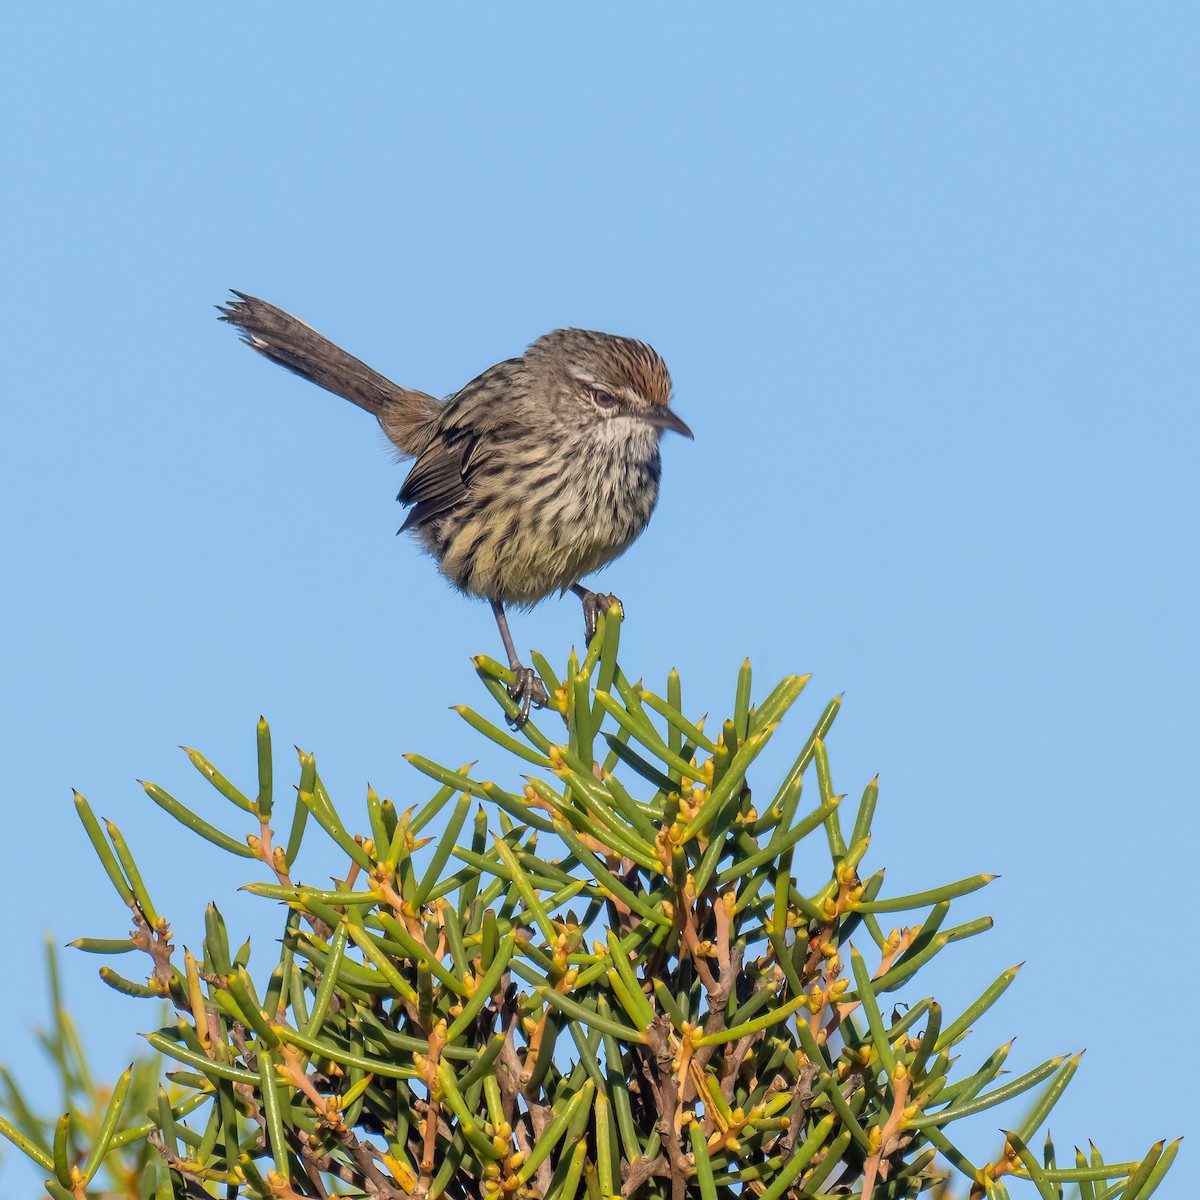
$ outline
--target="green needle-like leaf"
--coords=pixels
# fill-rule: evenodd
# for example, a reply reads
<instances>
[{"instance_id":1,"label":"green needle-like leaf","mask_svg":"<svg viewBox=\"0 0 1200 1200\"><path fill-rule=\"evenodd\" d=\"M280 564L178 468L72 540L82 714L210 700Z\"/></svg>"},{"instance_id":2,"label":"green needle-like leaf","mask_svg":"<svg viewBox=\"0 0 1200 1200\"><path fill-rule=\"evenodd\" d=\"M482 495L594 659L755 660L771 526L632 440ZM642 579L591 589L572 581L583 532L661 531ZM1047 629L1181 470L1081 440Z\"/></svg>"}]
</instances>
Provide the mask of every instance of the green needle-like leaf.
<instances>
[{"instance_id":1,"label":"green needle-like leaf","mask_svg":"<svg viewBox=\"0 0 1200 1200\"><path fill-rule=\"evenodd\" d=\"M981 874L940 887L903 896L868 902L861 902L852 906L856 912L885 913L903 911L933 905L965 895L985 886L999 876L992 874Z\"/></svg>"},{"instance_id":2,"label":"green needle-like leaf","mask_svg":"<svg viewBox=\"0 0 1200 1200\"><path fill-rule=\"evenodd\" d=\"M973 1180L980 1176L980 1171L937 1127L931 1126L922 1130L922 1133L938 1151L964 1175Z\"/></svg>"},{"instance_id":3,"label":"green needle-like leaf","mask_svg":"<svg viewBox=\"0 0 1200 1200\"><path fill-rule=\"evenodd\" d=\"M736 745L740 746L746 739L748 733L752 674L752 670L749 658L746 658L739 669L736 689L733 720L736 733Z\"/></svg>"},{"instance_id":4,"label":"green needle-like leaf","mask_svg":"<svg viewBox=\"0 0 1200 1200\"><path fill-rule=\"evenodd\" d=\"M568 723L571 750L583 760L591 762L594 756L593 745L600 720L593 723L589 686L590 666L568 676L568 694L569 698ZM597 659L599 649L597 643Z\"/></svg>"},{"instance_id":5,"label":"green needle-like leaf","mask_svg":"<svg viewBox=\"0 0 1200 1200\"><path fill-rule=\"evenodd\" d=\"M805 1190L814 1195L820 1195L822 1186L829 1176L841 1163L852 1138L850 1130L845 1130L836 1137L820 1160L814 1167L811 1173L804 1181Z\"/></svg>"},{"instance_id":6,"label":"green needle-like leaf","mask_svg":"<svg viewBox=\"0 0 1200 1200\"><path fill-rule=\"evenodd\" d=\"M811 677L807 675L789 675L780 681L756 709L751 722L751 732L768 724L778 723L802 692Z\"/></svg>"},{"instance_id":7,"label":"green needle-like leaf","mask_svg":"<svg viewBox=\"0 0 1200 1200\"><path fill-rule=\"evenodd\" d=\"M487 720L469 707L464 705L453 705L452 710L458 713L468 724L505 750L528 762L544 767L549 766L550 760L544 753L527 745Z\"/></svg>"},{"instance_id":8,"label":"green needle-like leaf","mask_svg":"<svg viewBox=\"0 0 1200 1200\"><path fill-rule=\"evenodd\" d=\"M1095 1190L1090 1177L1086 1178L1080 1177L1078 1181L1078 1200L1095 1200ZM1076 1149L1076 1172L1091 1170L1087 1165L1087 1160L1077 1146Z\"/></svg>"},{"instance_id":9,"label":"green needle-like leaf","mask_svg":"<svg viewBox=\"0 0 1200 1200\"><path fill-rule=\"evenodd\" d=\"M605 731L602 735L610 748L610 755L606 762L616 759L628 766L642 778L665 795L678 791L678 783L627 744L625 740ZM626 736L625 731L621 733Z\"/></svg>"},{"instance_id":10,"label":"green needle-like leaf","mask_svg":"<svg viewBox=\"0 0 1200 1200\"><path fill-rule=\"evenodd\" d=\"M416 1004L418 1000L416 991L400 973L384 951L378 946L374 938L363 926L356 924L347 916L342 921L350 937L363 952L364 957L376 968L385 983L407 1002Z\"/></svg>"},{"instance_id":11,"label":"green needle-like leaf","mask_svg":"<svg viewBox=\"0 0 1200 1200\"><path fill-rule=\"evenodd\" d=\"M1020 969L1021 964L1017 964L1002 973L963 1014L943 1030L939 1037L936 1049L940 1050L953 1045L962 1038L974 1022L995 1003L1013 981Z\"/></svg>"},{"instance_id":12,"label":"green needle-like leaf","mask_svg":"<svg viewBox=\"0 0 1200 1200\"><path fill-rule=\"evenodd\" d=\"M134 1068L132 1063L119 1077L107 1105L97 1134L83 1172L85 1187L94 1178L110 1148L127 1100Z\"/></svg>"},{"instance_id":13,"label":"green needle-like leaf","mask_svg":"<svg viewBox=\"0 0 1200 1200\"><path fill-rule=\"evenodd\" d=\"M44 1170L54 1171L54 1157L48 1153L31 1138L2 1116L0 1116L0 1133Z\"/></svg>"},{"instance_id":14,"label":"green needle-like leaf","mask_svg":"<svg viewBox=\"0 0 1200 1200\"><path fill-rule=\"evenodd\" d=\"M802 822L763 848L737 860L717 875L717 885L721 886L735 878L741 877L765 863L773 861L784 854L836 811L843 797L834 795Z\"/></svg>"},{"instance_id":15,"label":"green needle-like leaf","mask_svg":"<svg viewBox=\"0 0 1200 1200\"><path fill-rule=\"evenodd\" d=\"M132 891L103 832L87 801L83 795L76 791L73 794L77 813L104 869L118 894L127 906L132 909L136 908L136 902Z\"/></svg>"},{"instance_id":16,"label":"green needle-like leaf","mask_svg":"<svg viewBox=\"0 0 1200 1200\"><path fill-rule=\"evenodd\" d=\"M518 796L502 789L492 782L485 782L482 786L483 793L490 801L507 814L515 818L523 824L543 833L554 833L553 822L535 813L529 800L524 796Z\"/></svg>"},{"instance_id":17,"label":"green needle-like leaf","mask_svg":"<svg viewBox=\"0 0 1200 1200\"><path fill-rule=\"evenodd\" d=\"M639 699L665 719L669 725L668 748L673 756L677 756L684 739L710 754L716 750L715 744L702 731L698 726L687 720L679 710L653 693L643 689L638 691Z\"/></svg>"},{"instance_id":18,"label":"green needle-like leaf","mask_svg":"<svg viewBox=\"0 0 1200 1200\"><path fill-rule=\"evenodd\" d=\"M919 1085L924 1077L926 1068L938 1039L941 1027L942 1013L941 1005L932 1001L929 1005L929 1014L925 1030L921 1036L919 1049L909 1068L909 1074ZM894 1037L894 1032L890 1032L889 1036Z\"/></svg>"},{"instance_id":19,"label":"green needle-like leaf","mask_svg":"<svg viewBox=\"0 0 1200 1200\"><path fill-rule=\"evenodd\" d=\"M638 895L613 875L573 832L561 825L556 831L574 852L580 863L592 871L598 883L612 895L620 899L640 916L656 924L667 926L671 924L670 920L660 909L653 906L644 895Z\"/></svg>"},{"instance_id":20,"label":"green needle-like leaf","mask_svg":"<svg viewBox=\"0 0 1200 1200\"><path fill-rule=\"evenodd\" d=\"M825 739L839 711L842 697L839 695L829 702L797 758L787 773L772 802L771 809L775 809L794 788L813 758L816 742Z\"/></svg>"},{"instance_id":21,"label":"green needle-like leaf","mask_svg":"<svg viewBox=\"0 0 1200 1200\"><path fill-rule=\"evenodd\" d=\"M869 972L862 956L853 945L850 953L852 969L856 985L855 993L867 1017L872 1043L889 1078L895 1077L896 1063L883 1023L882 1017Z\"/></svg>"},{"instance_id":22,"label":"green needle-like leaf","mask_svg":"<svg viewBox=\"0 0 1200 1200\"><path fill-rule=\"evenodd\" d=\"M209 823L188 809L158 785L148 781L139 781L149 797L157 804L187 828L221 849L241 857L251 858L255 855L244 842L240 842Z\"/></svg>"},{"instance_id":23,"label":"green needle-like leaf","mask_svg":"<svg viewBox=\"0 0 1200 1200\"><path fill-rule=\"evenodd\" d=\"M285 853L286 862L290 866L295 863L306 827L309 809L299 798L300 793L310 794L315 784L315 761L311 755L299 752L301 767L301 776Z\"/></svg>"},{"instance_id":24,"label":"green needle-like leaf","mask_svg":"<svg viewBox=\"0 0 1200 1200\"><path fill-rule=\"evenodd\" d=\"M502 1151L486 1133L482 1117L477 1117L466 1103L457 1087L452 1070L445 1061L438 1063L438 1078L444 1102L451 1108L458 1120L460 1129L481 1162L487 1163L498 1161L502 1155Z\"/></svg>"},{"instance_id":25,"label":"green needle-like leaf","mask_svg":"<svg viewBox=\"0 0 1200 1200\"><path fill-rule=\"evenodd\" d=\"M952 1106L935 1114L915 1117L908 1123L910 1127L925 1130L931 1127L938 1127L974 1114L1004 1102L1028 1090L1057 1071L1064 1061L1062 1056L1047 1061L1031 1071L1004 1085L975 1099L957 1106Z\"/></svg>"},{"instance_id":26,"label":"green needle-like leaf","mask_svg":"<svg viewBox=\"0 0 1200 1200\"><path fill-rule=\"evenodd\" d=\"M538 899L535 890L512 850L502 838L496 838L494 842L495 848L509 869L511 877L519 890L528 912L548 943L553 943L557 934L549 915Z\"/></svg>"},{"instance_id":27,"label":"green needle-like leaf","mask_svg":"<svg viewBox=\"0 0 1200 1200\"><path fill-rule=\"evenodd\" d=\"M1047 1177L1041 1164L1022 1138L1014 1132L1003 1131L1008 1142L1016 1152L1029 1175L1042 1200L1058 1200L1057 1190Z\"/></svg>"},{"instance_id":28,"label":"green needle-like leaf","mask_svg":"<svg viewBox=\"0 0 1200 1200\"><path fill-rule=\"evenodd\" d=\"M164 1055L196 1070L213 1080L222 1079L232 1082L254 1086L259 1082L259 1077L254 1073L213 1061L203 1054L189 1050L160 1033L151 1033L142 1035L153 1048Z\"/></svg>"},{"instance_id":29,"label":"green needle-like leaf","mask_svg":"<svg viewBox=\"0 0 1200 1200\"><path fill-rule=\"evenodd\" d=\"M370 872L373 864L370 857L356 840L350 836L338 819L322 802L318 783L317 789L310 793L302 789L297 792L299 801L317 821L333 841L364 871Z\"/></svg>"},{"instance_id":30,"label":"green needle-like leaf","mask_svg":"<svg viewBox=\"0 0 1200 1200\"><path fill-rule=\"evenodd\" d=\"M86 953L103 954L120 954L127 953L138 948L131 938L78 938L66 944L70 947Z\"/></svg>"},{"instance_id":31,"label":"green needle-like leaf","mask_svg":"<svg viewBox=\"0 0 1200 1200\"><path fill-rule=\"evenodd\" d=\"M591 1079L587 1079L569 1102L557 1108L534 1145L529 1157L522 1165L517 1174L517 1181L523 1185L529 1181L542 1163L562 1139L580 1106L590 1107L596 1087Z\"/></svg>"},{"instance_id":32,"label":"green needle-like leaf","mask_svg":"<svg viewBox=\"0 0 1200 1200\"><path fill-rule=\"evenodd\" d=\"M514 685L515 677L511 668L505 666L487 655L480 654L473 657L472 661L478 673L483 677L492 679L502 684L506 687Z\"/></svg>"},{"instance_id":33,"label":"green needle-like leaf","mask_svg":"<svg viewBox=\"0 0 1200 1200\"><path fill-rule=\"evenodd\" d=\"M764 727L748 737L734 756L727 771L713 787L694 817L690 820L683 831L682 840L686 841L709 826L741 787L748 768L767 743L777 726Z\"/></svg>"},{"instance_id":34,"label":"green needle-like leaf","mask_svg":"<svg viewBox=\"0 0 1200 1200\"><path fill-rule=\"evenodd\" d=\"M521 708L508 694L507 685L499 682L484 673L480 673L482 682L510 723L520 714ZM547 754L553 742L538 727L534 720L528 718L520 726L520 732L524 738L542 754ZM552 697L557 690L557 686L551 693Z\"/></svg>"},{"instance_id":35,"label":"green needle-like leaf","mask_svg":"<svg viewBox=\"0 0 1200 1200\"><path fill-rule=\"evenodd\" d=\"M1160 1141L1153 1146L1129 1182L1122 1200L1148 1200L1164 1178L1175 1158L1183 1138L1178 1138L1162 1149L1163 1143Z\"/></svg>"},{"instance_id":36,"label":"green needle-like leaf","mask_svg":"<svg viewBox=\"0 0 1200 1200\"><path fill-rule=\"evenodd\" d=\"M869 1154L873 1149L870 1135L863 1127L843 1094L836 1078L830 1076L825 1079L823 1090L845 1129L862 1150Z\"/></svg>"},{"instance_id":37,"label":"green needle-like leaf","mask_svg":"<svg viewBox=\"0 0 1200 1200\"><path fill-rule=\"evenodd\" d=\"M275 1074L275 1061L270 1051L263 1049L258 1052L258 1062L261 1080L261 1093L269 1145L278 1170L286 1170L288 1158L288 1148L285 1134L282 1110L283 1103L279 1093L280 1082Z\"/></svg>"},{"instance_id":38,"label":"green needle-like leaf","mask_svg":"<svg viewBox=\"0 0 1200 1200\"><path fill-rule=\"evenodd\" d=\"M264 717L260 716L256 732L257 763L258 769L258 792L255 805L258 814L263 821L268 821L272 815L273 803L273 764L270 728Z\"/></svg>"},{"instance_id":39,"label":"green needle-like leaf","mask_svg":"<svg viewBox=\"0 0 1200 1200\"><path fill-rule=\"evenodd\" d=\"M864 790L850 840L851 845L856 844L869 834L878 798L879 787L877 774L868 784Z\"/></svg>"},{"instance_id":40,"label":"green needle-like leaf","mask_svg":"<svg viewBox=\"0 0 1200 1200\"><path fill-rule=\"evenodd\" d=\"M374 789L368 784L366 799L371 838L375 845L377 858L390 844L391 838L391 832L384 818L382 804Z\"/></svg>"},{"instance_id":41,"label":"green needle-like leaf","mask_svg":"<svg viewBox=\"0 0 1200 1200\"><path fill-rule=\"evenodd\" d=\"M487 798L481 783L468 777L466 768L456 772L443 767L419 755L405 753L404 758L418 770L439 782L452 788L456 791L465 791L479 798Z\"/></svg>"},{"instance_id":42,"label":"green needle-like leaf","mask_svg":"<svg viewBox=\"0 0 1200 1200\"><path fill-rule=\"evenodd\" d=\"M634 1011L629 1015L636 1018L640 1028L646 1028L653 1022L655 1014L637 978L627 953L614 931L609 929L607 939L607 949L615 970L633 1000Z\"/></svg>"},{"instance_id":43,"label":"green needle-like leaf","mask_svg":"<svg viewBox=\"0 0 1200 1200\"><path fill-rule=\"evenodd\" d=\"M602 1196L611 1196L615 1194L614 1179L619 1180L619 1148L612 1125L610 1107L606 1093L601 1093L596 1096L593 1108L598 1182Z\"/></svg>"},{"instance_id":44,"label":"green needle-like leaf","mask_svg":"<svg viewBox=\"0 0 1200 1200\"><path fill-rule=\"evenodd\" d=\"M645 1044L647 1038L643 1032L622 1024L611 1017L606 1017L578 1002L573 1000L549 987L543 986L536 989L540 998L569 1017L587 1027L632 1043Z\"/></svg>"},{"instance_id":45,"label":"green needle-like leaf","mask_svg":"<svg viewBox=\"0 0 1200 1200\"><path fill-rule=\"evenodd\" d=\"M823 806L828 806L835 795L832 784L828 755L824 743L820 738L814 742L813 749L819 792ZM831 853L835 860L843 858L848 851L835 809L826 820L825 825Z\"/></svg>"},{"instance_id":46,"label":"green needle-like leaf","mask_svg":"<svg viewBox=\"0 0 1200 1200\"><path fill-rule=\"evenodd\" d=\"M776 1025L786 1020L798 1011L808 1000L802 993L778 1008L764 1015L730 1028L702 1036L696 1039L696 1044L700 1046L716 1045L733 1041Z\"/></svg>"},{"instance_id":47,"label":"green needle-like leaf","mask_svg":"<svg viewBox=\"0 0 1200 1200\"><path fill-rule=\"evenodd\" d=\"M242 810L251 813L255 811L253 803L238 789L233 785L199 752L186 746L181 746L194 767L221 795Z\"/></svg>"},{"instance_id":48,"label":"green needle-like leaf","mask_svg":"<svg viewBox=\"0 0 1200 1200\"><path fill-rule=\"evenodd\" d=\"M139 1142L157 1126L154 1120L146 1120L130 1127L113 1137L110 1147L118 1148ZM172 1106L171 1111L176 1120L180 1120L213 1098L211 1091L201 1091ZM133 1090L137 1088L137 1067L135 1064L135 1076Z\"/></svg>"},{"instance_id":49,"label":"green needle-like leaf","mask_svg":"<svg viewBox=\"0 0 1200 1200\"><path fill-rule=\"evenodd\" d=\"M445 866L452 854L458 837L468 815L472 799L469 793L463 792L459 796L445 828L440 837L432 859L418 886L414 903L418 908L426 903L434 887L441 879Z\"/></svg>"},{"instance_id":50,"label":"green needle-like leaf","mask_svg":"<svg viewBox=\"0 0 1200 1200\"><path fill-rule=\"evenodd\" d=\"M408 827L408 833L414 837L422 831L443 809L448 801L462 790L456 783L443 785L434 795L417 813L410 821ZM462 768L463 773L469 770L469 765Z\"/></svg>"},{"instance_id":51,"label":"green needle-like leaf","mask_svg":"<svg viewBox=\"0 0 1200 1200\"><path fill-rule=\"evenodd\" d=\"M487 1076L494 1074L496 1061L507 1042L507 1033L497 1032L490 1040L482 1052L478 1053L474 1062L459 1079L459 1088L465 1094L469 1094L472 1088Z\"/></svg>"},{"instance_id":52,"label":"green needle-like leaf","mask_svg":"<svg viewBox=\"0 0 1200 1200\"><path fill-rule=\"evenodd\" d=\"M316 1056L330 1060L345 1068L352 1068L396 1079L409 1079L417 1075L417 1071L411 1066L354 1053L325 1039L311 1038L288 1026L276 1025L274 1030L281 1042L287 1043Z\"/></svg>"},{"instance_id":53,"label":"green needle-like leaf","mask_svg":"<svg viewBox=\"0 0 1200 1200\"><path fill-rule=\"evenodd\" d=\"M617 660L623 615L618 604L609 608L608 612L600 614L600 623L598 629L600 643L599 668L595 683L595 691L607 691L611 690L618 669Z\"/></svg>"},{"instance_id":54,"label":"green needle-like leaf","mask_svg":"<svg viewBox=\"0 0 1200 1200\"><path fill-rule=\"evenodd\" d=\"M561 681L546 658L539 652L535 650L531 652L531 661L551 696L561 688Z\"/></svg>"},{"instance_id":55,"label":"green needle-like leaf","mask_svg":"<svg viewBox=\"0 0 1200 1200\"><path fill-rule=\"evenodd\" d=\"M646 845L639 843L636 835L621 818L608 795L575 771L562 770L557 773L568 785L586 809L586 816L541 780L530 777L529 784L533 791L551 807L562 820L575 827L577 832L593 837L612 849L632 859L649 871L657 870L658 863ZM552 825L546 832L557 832L557 827Z\"/></svg>"},{"instance_id":56,"label":"green needle-like leaf","mask_svg":"<svg viewBox=\"0 0 1200 1200\"><path fill-rule=\"evenodd\" d=\"M158 916L130 851L118 827L112 821L105 821L108 834L125 876L128 880L139 908L151 927L158 925Z\"/></svg>"},{"instance_id":57,"label":"green needle-like leaf","mask_svg":"<svg viewBox=\"0 0 1200 1200\"><path fill-rule=\"evenodd\" d=\"M828 1137L834 1122L833 1115L822 1120L765 1189L759 1194L759 1200L778 1200L791 1186L816 1155Z\"/></svg>"},{"instance_id":58,"label":"green needle-like leaf","mask_svg":"<svg viewBox=\"0 0 1200 1200\"><path fill-rule=\"evenodd\" d=\"M377 892L348 891L343 889L320 889L294 885L290 886L262 883L250 883L242 886L239 890L265 898L281 900L305 910L316 911L317 905L329 912L330 906L375 907L381 901Z\"/></svg>"},{"instance_id":59,"label":"green needle-like leaf","mask_svg":"<svg viewBox=\"0 0 1200 1200\"><path fill-rule=\"evenodd\" d=\"M698 1123L694 1120L689 1124L688 1131L692 1146L697 1180L700 1190L701 1200L717 1200L717 1193L712 1165L704 1135Z\"/></svg>"},{"instance_id":60,"label":"green needle-like leaf","mask_svg":"<svg viewBox=\"0 0 1200 1200\"><path fill-rule=\"evenodd\" d=\"M132 998L147 999L161 999L163 994L158 987L139 983L122 976L110 967L106 965L100 968L98 973L102 981L115 990Z\"/></svg>"},{"instance_id":61,"label":"green needle-like leaf","mask_svg":"<svg viewBox=\"0 0 1200 1200\"><path fill-rule=\"evenodd\" d=\"M672 751L647 718L631 712L606 693L597 690L595 697L600 706L634 739L671 770L688 777L694 776L695 768L676 753Z\"/></svg>"},{"instance_id":62,"label":"green needle-like leaf","mask_svg":"<svg viewBox=\"0 0 1200 1200\"><path fill-rule=\"evenodd\" d=\"M252 980L243 966L223 978L222 982L235 1002L238 1010L244 1020L265 1042L267 1047L272 1049L278 1046L278 1037L272 1028L254 993Z\"/></svg>"},{"instance_id":63,"label":"green needle-like leaf","mask_svg":"<svg viewBox=\"0 0 1200 1200\"><path fill-rule=\"evenodd\" d=\"M474 990L463 1006L462 1011L449 1026L447 1037L450 1042L456 1042L470 1026L484 1004L494 993L504 972L508 967L517 944L517 934L510 931L498 944L494 955Z\"/></svg>"},{"instance_id":64,"label":"green needle-like leaf","mask_svg":"<svg viewBox=\"0 0 1200 1200\"><path fill-rule=\"evenodd\" d=\"M876 992L882 993L894 990L906 983L921 967L952 942L987 931L992 927L991 918L982 918L976 921L941 932L934 937L920 950L903 955L890 970L875 983Z\"/></svg>"},{"instance_id":65,"label":"green needle-like leaf","mask_svg":"<svg viewBox=\"0 0 1200 1200\"><path fill-rule=\"evenodd\" d=\"M603 773L603 783L607 796L621 815L631 824L646 845L653 845L658 832L653 820L660 815L647 806L635 800L616 776L606 769Z\"/></svg>"},{"instance_id":66,"label":"green needle-like leaf","mask_svg":"<svg viewBox=\"0 0 1200 1200\"><path fill-rule=\"evenodd\" d=\"M315 1039L318 1035L332 1000L348 939L348 925L340 922L335 930L328 957L323 965L321 979L304 1033L307 1037Z\"/></svg>"},{"instance_id":67,"label":"green needle-like leaf","mask_svg":"<svg viewBox=\"0 0 1200 1200\"><path fill-rule=\"evenodd\" d=\"M1047 1119L1050 1113L1078 1068L1082 1056L1082 1052L1067 1060L1062 1069L1051 1084L1038 1100L1017 1131L1017 1135L1023 1143L1028 1141Z\"/></svg>"},{"instance_id":68,"label":"green needle-like leaf","mask_svg":"<svg viewBox=\"0 0 1200 1200\"><path fill-rule=\"evenodd\" d=\"M547 1195L546 1200L575 1200L588 1150L587 1141L581 1141L576 1144L568 1162L567 1170L563 1173L562 1178L553 1185Z\"/></svg>"}]
</instances>

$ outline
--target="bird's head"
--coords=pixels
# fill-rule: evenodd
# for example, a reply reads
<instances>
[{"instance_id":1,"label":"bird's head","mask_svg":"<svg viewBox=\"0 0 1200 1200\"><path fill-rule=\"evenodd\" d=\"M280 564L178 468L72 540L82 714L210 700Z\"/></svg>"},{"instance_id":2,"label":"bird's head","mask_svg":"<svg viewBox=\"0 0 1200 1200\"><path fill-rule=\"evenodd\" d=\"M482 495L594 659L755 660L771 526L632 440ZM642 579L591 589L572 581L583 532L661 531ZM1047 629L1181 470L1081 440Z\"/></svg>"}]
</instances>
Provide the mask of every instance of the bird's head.
<instances>
[{"instance_id":1,"label":"bird's head","mask_svg":"<svg viewBox=\"0 0 1200 1200\"><path fill-rule=\"evenodd\" d=\"M692 431L670 407L671 379L664 361L653 348L637 340L605 333L578 329L559 329L542 336L530 346L523 358L527 369L546 389L546 400L557 408L559 416L614 433L621 429L631 434L652 432L655 442L662 430L673 430L691 439Z\"/></svg>"}]
</instances>

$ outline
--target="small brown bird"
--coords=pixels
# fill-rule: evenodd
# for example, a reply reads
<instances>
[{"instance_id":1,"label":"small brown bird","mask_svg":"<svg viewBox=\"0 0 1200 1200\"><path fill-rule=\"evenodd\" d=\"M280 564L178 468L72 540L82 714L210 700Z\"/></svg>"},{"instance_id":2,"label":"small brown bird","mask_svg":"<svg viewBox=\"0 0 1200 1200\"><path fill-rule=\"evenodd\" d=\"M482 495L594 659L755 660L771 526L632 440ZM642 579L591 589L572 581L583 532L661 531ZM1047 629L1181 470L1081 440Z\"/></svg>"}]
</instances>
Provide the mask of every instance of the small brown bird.
<instances>
[{"instance_id":1,"label":"small brown bird","mask_svg":"<svg viewBox=\"0 0 1200 1200\"><path fill-rule=\"evenodd\" d=\"M221 318L242 330L244 341L264 356L372 413L401 455L416 459L396 499L411 507L401 529L415 532L449 581L461 591L490 601L515 679L509 694L520 704L519 723L548 698L536 673L519 662L505 615L505 604L528 607L556 592L573 591L583 601L587 638L595 632L597 614L619 600L587 590L579 580L619 556L642 532L656 505L661 472L659 442L664 429L692 437L691 429L670 409L671 381L663 360L649 345L625 337L577 329L558 329L536 340L522 356L492 366L446 400L398 386L340 348L295 317L262 300L234 291L237 299L220 308Z\"/></svg>"}]
</instances>

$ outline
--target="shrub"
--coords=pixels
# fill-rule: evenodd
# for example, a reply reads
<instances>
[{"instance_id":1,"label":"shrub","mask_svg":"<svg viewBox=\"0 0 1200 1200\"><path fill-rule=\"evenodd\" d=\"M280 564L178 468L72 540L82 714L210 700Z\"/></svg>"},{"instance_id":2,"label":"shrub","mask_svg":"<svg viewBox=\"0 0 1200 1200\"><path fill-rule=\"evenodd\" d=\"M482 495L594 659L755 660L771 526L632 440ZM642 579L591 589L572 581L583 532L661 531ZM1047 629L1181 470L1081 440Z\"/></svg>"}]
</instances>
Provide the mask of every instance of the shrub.
<instances>
[{"instance_id":1,"label":"shrub","mask_svg":"<svg viewBox=\"0 0 1200 1200\"><path fill-rule=\"evenodd\" d=\"M951 944L989 929L989 918L950 923L953 902L989 882L979 874L906 896L884 896L882 870L862 876L878 789L873 779L848 813L834 788L825 743L840 701L828 703L782 779L752 795L748 776L807 682L791 675L753 704L750 665L739 672L731 716L714 729L686 716L675 672L661 695L629 680L617 663L620 618L609 612L582 663L572 657L562 678L535 655L555 711L513 730L460 706L465 722L511 757L514 777L497 784L411 754L409 762L437 786L427 802L403 810L370 792L356 821L326 793L312 755L301 752L295 802L276 805L270 729L259 721L257 789L251 797L192 749L189 759L252 831L239 841L153 783L142 785L152 800L213 846L264 865L271 879L245 889L286 908L281 950L269 973L251 973L248 944L235 951L217 907L208 907L201 958L178 952L117 827L103 828L81 795L76 807L111 882L133 917L129 939L79 939L78 948L103 953L143 950L151 967L143 980L102 967L103 980L128 995L169 1001L172 1019L146 1039L171 1065L155 1104L124 1075L82 1153L79 1116L61 1118L54 1135L11 1107L3 1130L45 1169L55 1200L95 1195L100 1163L155 1147L157 1158L112 1175L119 1195L434 1198L717 1198L854 1196L880 1200L956 1190L1001 1198L1015 1179L1052 1200L1071 1182L1081 1200L1146 1200L1167 1171L1178 1144L1154 1146L1141 1162L1106 1165L1097 1153L1060 1167L1050 1142L1036 1155L1031 1144L1078 1067L1079 1057L1057 1057L1002 1083L1008 1046L963 1058L972 1025L1012 983L1016 967L981 987L975 1003L951 1016L930 996L885 1009L884 997L911 996L922 967ZM1020 1095L1033 1102L988 1163L972 1163L952 1140L953 1124ZM343 864L332 887L304 885L291 874L303 839L318 827ZM808 837L827 846L829 869L821 878L795 879L792 857ZM508 670L481 656L477 674L509 721ZM279 808L288 807L286 840L276 840Z\"/></svg>"}]
</instances>

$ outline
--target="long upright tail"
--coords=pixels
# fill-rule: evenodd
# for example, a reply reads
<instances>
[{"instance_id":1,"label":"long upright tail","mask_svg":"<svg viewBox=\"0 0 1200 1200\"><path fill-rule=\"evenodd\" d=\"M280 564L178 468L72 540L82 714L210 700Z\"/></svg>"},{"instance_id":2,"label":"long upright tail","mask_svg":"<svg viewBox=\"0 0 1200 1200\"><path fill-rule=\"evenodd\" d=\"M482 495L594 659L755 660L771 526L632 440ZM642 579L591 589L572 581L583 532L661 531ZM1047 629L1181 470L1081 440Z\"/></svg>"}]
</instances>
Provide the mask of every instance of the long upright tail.
<instances>
[{"instance_id":1,"label":"long upright tail","mask_svg":"<svg viewBox=\"0 0 1200 1200\"><path fill-rule=\"evenodd\" d=\"M262 355L327 390L346 399L376 416L390 440L406 455L417 455L427 442L430 424L441 408L441 402L426 393L402 388L354 357L303 322L272 304L234 290L235 300L219 307L220 319L237 327L243 334L242 340Z\"/></svg>"}]
</instances>

